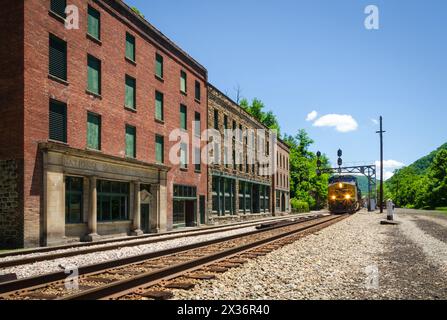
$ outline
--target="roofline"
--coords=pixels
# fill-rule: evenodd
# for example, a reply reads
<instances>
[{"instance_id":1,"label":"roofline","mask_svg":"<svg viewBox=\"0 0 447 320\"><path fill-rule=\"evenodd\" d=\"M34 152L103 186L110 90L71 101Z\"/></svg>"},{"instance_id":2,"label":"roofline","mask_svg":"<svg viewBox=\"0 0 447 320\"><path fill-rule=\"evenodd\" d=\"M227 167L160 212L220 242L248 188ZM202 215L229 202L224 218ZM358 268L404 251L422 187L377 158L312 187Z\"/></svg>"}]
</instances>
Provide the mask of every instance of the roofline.
<instances>
[{"instance_id":1,"label":"roofline","mask_svg":"<svg viewBox=\"0 0 447 320\"><path fill-rule=\"evenodd\" d=\"M208 78L208 73L207 69L196 60L190 56L187 52L182 49L166 36L159 30L151 24L144 18L139 15L131 9L131 7L122 0L95 0L95 2L103 3L108 5L115 9L121 9L125 11L130 17L123 17L133 19L128 21L132 23L137 27L150 38L154 40L167 50L171 52L181 60L187 64L196 71L202 76L206 79Z\"/></svg>"},{"instance_id":2,"label":"roofline","mask_svg":"<svg viewBox=\"0 0 447 320\"><path fill-rule=\"evenodd\" d=\"M261 126L268 130L270 132L272 132L272 130L254 117L237 103L231 98L229 97L216 87L210 83L208 82L207 86L208 85L212 89L216 91L223 96L233 104L239 108L241 112L245 114L247 116L253 121L257 123Z\"/></svg>"}]
</instances>

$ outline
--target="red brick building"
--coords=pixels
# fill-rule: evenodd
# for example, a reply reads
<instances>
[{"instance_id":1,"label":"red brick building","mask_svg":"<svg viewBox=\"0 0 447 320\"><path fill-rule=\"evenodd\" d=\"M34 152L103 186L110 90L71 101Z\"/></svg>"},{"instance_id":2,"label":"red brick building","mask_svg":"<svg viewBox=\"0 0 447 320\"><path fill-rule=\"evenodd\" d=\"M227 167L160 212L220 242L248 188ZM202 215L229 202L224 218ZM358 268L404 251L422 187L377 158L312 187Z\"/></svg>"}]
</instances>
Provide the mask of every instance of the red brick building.
<instances>
[{"instance_id":1,"label":"red brick building","mask_svg":"<svg viewBox=\"0 0 447 320\"><path fill-rule=\"evenodd\" d=\"M120 0L4 0L0 13L0 38L2 48L0 62L0 98L2 114L0 123L0 247L29 247L55 244L79 240L95 240L104 236L128 235L168 230L174 227L193 226L204 222L207 190L207 169L205 165L188 165L194 152L181 151L182 163L173 166L169 160L169 149L178 142L169 142L169 134L179 127L191 140L196 132L205 131L207 120L207 70ZM67 5L74 5L79 11L79 29L66 29L64 9ZM193 127L193 120L200 120L200 128Z\"/></svg>"},{"instance_id":2,"label":"red brick building","mask_svg":"<svg viewBox=\"0 0 447 320\"><path fill-rule=\"evenodd\" d=\"M291 213L290 198L290 148L285 142L280 139L277 140L276 155L276 170L275 174L272 179L273 183L274 195L273 194L274 200L274 211L275 215L285 215Z\"/></svg>"}]
</instances>

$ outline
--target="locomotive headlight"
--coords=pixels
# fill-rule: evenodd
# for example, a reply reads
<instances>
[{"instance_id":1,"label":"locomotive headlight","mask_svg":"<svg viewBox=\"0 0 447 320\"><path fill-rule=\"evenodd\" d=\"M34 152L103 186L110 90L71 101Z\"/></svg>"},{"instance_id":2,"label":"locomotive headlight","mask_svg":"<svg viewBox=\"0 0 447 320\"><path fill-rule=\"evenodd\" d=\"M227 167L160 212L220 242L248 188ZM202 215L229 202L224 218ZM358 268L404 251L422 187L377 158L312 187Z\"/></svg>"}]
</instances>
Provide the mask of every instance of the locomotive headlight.
<instances>
[{"instance_id":1,"label":"locomotive headlight","mask_svg":"<svg viewBox=\"0 0 447 320\"><path fill-rule=\"evenodd\" d=\"M345 197L348 201L349 200L351 199L351 195L350 194L346 194Z\"/></svg>"},{"instance_id":2,"label":"locomotive headlight","mask_svg":"<svg viewBox=\"0 0 447 320\"><path fill-rule=\"evenodd\" d=\"M341 183L339 183L339 187L340 189L343 188L343 184Z\"/></svg>"},{"instance_id":3,"label":"locomotive headlight","mask_svg":"<svg viewBox=\"0 0 447 320\"><path fill-rule=\"evenodd\" d=\"M331 197L332 200L336 200L336 196L334 195L332 196Z\"/></svg>"}]
</instances>

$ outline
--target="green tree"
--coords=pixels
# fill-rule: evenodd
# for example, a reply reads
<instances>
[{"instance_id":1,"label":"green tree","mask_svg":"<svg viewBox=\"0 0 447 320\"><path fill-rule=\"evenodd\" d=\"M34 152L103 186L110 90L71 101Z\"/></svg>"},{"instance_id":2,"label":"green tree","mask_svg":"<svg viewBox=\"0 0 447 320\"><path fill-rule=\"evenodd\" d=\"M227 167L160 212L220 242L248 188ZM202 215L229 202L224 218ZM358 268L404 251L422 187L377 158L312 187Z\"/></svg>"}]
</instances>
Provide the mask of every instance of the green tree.
<instances>
[{"instance_id":1,"label":"green tree","mask_svg":"<svg viewBox=\"0 0 447 320\"><path fill-rule=\"evenodd\" d=\"M264 111L265 107L264 103L260 99L254 98L250 104L248 100L244 98L240 102L240 106L250 114L256 119L270 129L275 131L279 138L281 132L279 123L275 114L271 111L266 112Z\"/></svg>"},{"instance_id":2,"label":"green tree","mask_svg":"<svg viewBox=\"0 0 447 320\"><path fill-rule=\"evenodd\" d=\"M438 152L431 165L429 169L427 183L427 193L429 197L428 203L431 208L441 207L447 205L447 150L444 149Z\"/></svg>"}]
</instances>

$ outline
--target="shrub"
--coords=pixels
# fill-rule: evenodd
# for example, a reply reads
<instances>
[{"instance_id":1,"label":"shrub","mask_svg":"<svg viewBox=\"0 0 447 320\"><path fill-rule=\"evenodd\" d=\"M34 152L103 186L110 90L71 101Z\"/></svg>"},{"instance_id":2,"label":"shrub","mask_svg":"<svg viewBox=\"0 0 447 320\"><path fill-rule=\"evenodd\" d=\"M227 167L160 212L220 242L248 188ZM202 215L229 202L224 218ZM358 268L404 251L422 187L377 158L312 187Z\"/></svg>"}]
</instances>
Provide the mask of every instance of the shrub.
<instances>
[{"instance_id":1,"label":"shrub","mask_svg":"<svg viewBox=\"0 0 447 320\"><path fill-rule=\"evenodd\" d=\"M292 211L295 213L302 213L309 212L310 210L309 205L307 202L294 198L291 200Z\"/></svg>"}]
</instances>

